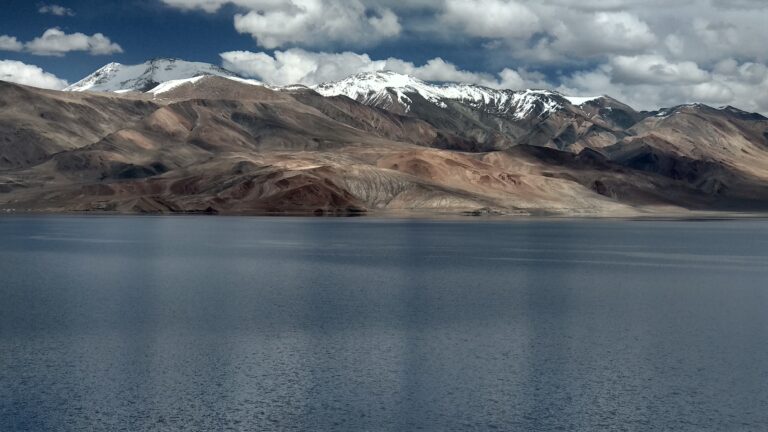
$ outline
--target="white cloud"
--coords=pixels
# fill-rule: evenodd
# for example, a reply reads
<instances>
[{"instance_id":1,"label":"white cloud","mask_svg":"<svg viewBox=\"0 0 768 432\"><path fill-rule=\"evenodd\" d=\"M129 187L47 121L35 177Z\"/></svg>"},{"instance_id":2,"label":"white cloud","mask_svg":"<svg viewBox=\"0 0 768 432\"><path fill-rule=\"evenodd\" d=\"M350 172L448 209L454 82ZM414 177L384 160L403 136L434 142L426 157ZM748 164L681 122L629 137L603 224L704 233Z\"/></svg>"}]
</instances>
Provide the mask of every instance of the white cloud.
<instances>
[{"instance_id":1,"label":"white cloud","mask_svg":"<svg viewBox=\"0 0 768 432\"><path fill-rule=\"evenodd\" d=\"M544 0L539 3L563 7L576 10L591 11L589 12L600 11L607 11L624 10L638 6L649 7L661 6L670 4L668 0L548 0ZM690 3L692 0L677 0L681 3ZM757 2L762 0L753 0Z\"/></svg>"},{"instance_id":2,"label":"white cloud","mask_svg":"<svg viewBox=\"0 0 768 432\"><path fill-rule=\"evenodd\" d=\"M764 0L735 0L731 1L697 0L680 0L673 2L665 0L444 0L431 2L431 6L418 1L422 9L432 10L432 19L404 20L405 31L429 36L437 40L465 43L468 37L490 39L496 43L485 43L488 57L504 56L533 65L568 65L592 63L607 60L616 55L632 55L645 54L662 55L679 61L715 62L727 56L736 56L745 60L767 62L768 54L762 43L768 38L768 9ZM401 0L385 0L378 2L396 11L408 11Z\"/></svg>"},{"instance_id":3,"label":"white cloud","mask_svg":"<svg viewBox=\"0 0 768 432\"><path fill-rule=\"evenodd\" d=\"M59 78L52 74L46 72L38 66L30 65L18 61L8 60L0 60L0 80L49 89L61 89L67 86L67 81Z\"/></svg>"},{"instance_id":4,"label":"white cloud","mask_svg":"<svg viewBox=\"0 0 768 432\"><path fill-rule=\"evenodd\" d=\"M410 75L426 81L460 82L471 83L499 88L512 88L543 87L547 86L542 76L523 70L504 69L497 77L491 74L461 70L455 65L440 58L434 58L420 65L394 58L379 60L372 60L369 55L350 52L335 53L315 52L295 48L284 51L275 51L273 56L263 52L235 51L222 53L223 67L243 75L256 78L271 85L282 85L297 84L312 85L342 79L358 73L387 70Z\"/></svg>"},{"instance_id":5,"label":"white cloud","mask_svg":"<svg viewBox=\"0 0 768 432\"><path fill-rule=\"evenodd\" d=\"M661 55L674 60L714 63L732 55L746 61L768 62L768 53L762 42L768 38L768 10L765 0L679 0L672 2L665 0L322 0L162 0L166 5L185 10L197 9L209 12L219 11L224 4L231 4L243 9L237 22L240 31L253 35L261 46L269 48L288 48L292 46L338 48L342 46L364 46L401 33L430 41L466 43L468 38L490 39L493 43L485 43L489 64L499 64L494 58L502 57L526 62L530 65L582 65L605 61L617 55ZM357 29L355 33L343 35L339 29Z\"/></svg>"},{"instance_id":6,"label":"white cloud","mask_svg":"<svg viewBox=\"0 0 768 432\"><path fill-rule=\"evenodd\" d=\"M391 9L375 5L367 6L359 0L161 0L167 5L184 10L198 9L210 13L217 12L224 4L232 4L246 10L234 15L234 27L239 33L251 35L259 46L269 49L279 48L290 45L312 47L328 46L332 44L338 46L365 46L381 40L398 36L402 30L399 18Z\"/></svg>"},{"instance_id":7,"label":"white cloud","mask_svg":"<svg viewBox=\"0 0 768 432\"><path fill-rule=\"evenodd\" d=\"M601 55L605 53L624 54L640 52L656 44L657 40L647 23L641 20L635 15L625 12L598 12L584 15L569 22L560 21L552 29L550 33L553 38L544 44L549 46L538 45L537 49L545 49L554 50L558 55L587 56Z\"/></svg>"},{"instance_id":8,"label":"white cloud","mask_svg":"<svg viewBox=\"0 0 768 432\"><path fill-rule=\"evenodd\" d=\"M765 75L768 56L764 41L768 40L768 8L765 0L531 0L291 0L162 0L168 5L182 10L222 11L222 5L234 5L240 12L231 12L239 32L252 35L260 47L281 49L272 55L241 52L229 61L276 82L332 80L367 69L389 68L430 80L453 80L513 88L530 87L555 87L574 94L611 94L643 109L689 102L732 105L768 113L768 94ZM444 57L417 64L396 59L373 60L363 54L345 53L333 54L294 50L299 47L336 52L355 47L366 47L399 36L404 43L420 44L422 52L435 45ZM445 50L453 45L458 53L477 50L465 59L480 60L476 68L493 73L468 71L457 67ZM546 71L553 83L530 70Z\"/></svg>"},{"instance_id":9,"label":"white cloud","mask_svg":"<svg viewBox=\"0 0 768 432\"><path fill-rule=\"evenodd\" d=\"M399 17L392 11L388 9L381 9L378 15L371 16L367 20L377 37L387 38L399 35L402 29L399 21Z\"/></svg>"},{"instance_id":10,"label":"white cloud","mask_svg":"<svg viewBox=\"0 0 768 432\"><path fill-rule=\"evenodd\" d=\"M339 79L357 73L384 69L384 62L374 62L367 54L356 54L351 52L337 53L310 52L297 48L284 51L275 51L273 56L263 52L235 51L221 53L223 67L248 77L254 77L271 85L282 85L297 84L312 85L317 83Z\"/></svg>"},{"instance_id":11,"label":"white cloud","mask_svg":"<svg viewBox=\"0 0 768 432\"><path fill-rule=\"evenodd\" d=\"M75 16L75 12L72 9L58 5L54 4L47 5L45 4L39 7L38 12L42 14L50 14L58 16Z\"/></svg>"},{"instance_id":12,"label":"white cloud","mask_svg":"<svg viewBox=\"0 0 768 432\"><path fill-rule=\"evenodd\" d=\"M619 57L592 70L580 71L564 78L558 90L567 94L608 94L638 109L651 110L685 103L700 102L715 106L733 105L746 110L768 113L768 69L765 65L750 62L740 63L733 59L727 59L717 64L709 71L692 62L675 62L662 57L646 56L636 57Z\"/></svg>"},{"instance_id":13,"label":"white cloud","mask_svg":"<svg viewBox=\"0 0 768 432\"><path fill-rule=\"evenodd\" d=\"M540 19L532 10L522 3L512 0L446 0L445 7L441 20L449 26L456 27L468 35L487 38L526 38L531 36L540 29Z\"/></svg>"},{"instance_id":14,"label":"white cloud","mask_svg":"<svg viewBox=\"0 0 768 432\"><path fill-rule=\"evenodd\" d=\"M384 9L369 13L365 6L358 0L288 0L278 5L264 5L259 9L235 15L234 20L236 30L241 33L250 34L260 46L271 49L287 45L322 46L330 44L353 45L364 45L386 38L397 36L401 29L397 16L390 10Z\"/></svg>"},{"instance_id":15,"label":"white cloud","mask_svg":"<svg viewBox=\"0 0 768 432\"><path fill-rule=\"evenodd\" d=\"M716 106L733 105L752 111L768 112L768 66L756 63L740 63L732 59L721 62L710 70L692 62L679 62L654 55L618 56L594 68L578 71L560 77L560 83L550 82L542 74L524 69L503 68L498 74L494 74L464 70L441 58L435 58L419 65L398 58L372 59L369 55L350 52L333 53L315 52L295 48L283 51L275 51L273 55L262 52L234 51L221 53L224 67L245 76L252 77L273 85L305 84L310 85L342 79L358 73L388 70L413 76L426 81L457 82L472 83L496 88L523 89L527 88L554 89L568 95L579 96L601 94L608 94L638 109L651 110L691 102L701 102Z\"/></svg>"},{"instance_id":16,"label":"white cloud","mask_svg":"<svg viewBox=\"0 0 768 432\"><path fill-rule=\"evenodd\" d=\"M613 82L625 84L699 84L710 80L710 75L693 62L671 62L662 56L654 55L641 55L632 57L626 56L618 56L610 60Z\"/></svg>"},{"instance_id":17,"label":"white cloud","mask_svg":"<svg viewBox=\"0 0 768 432\"><path fill-rule=\"evenodd\" d=\"M100 33L89 36L82 33L67 34L57 28L52 28L45 31L43 35L25 44L25 50L35 55L62 56L68 52L77 51L84 51L94 55L105 55L124 52L118 43L113 43L109 38Z\"/></svg>"},{"instance_id":18,"label":"white cloud","mask_svg":"<svg viewBox=\"0 0 768 432\"><path fill-rule=\"evenodd\" d=\"M5 35L0 35L0 51L21 51L23 48L23 44L16 39L18 38Z\"/></svg>"}]
</instances>

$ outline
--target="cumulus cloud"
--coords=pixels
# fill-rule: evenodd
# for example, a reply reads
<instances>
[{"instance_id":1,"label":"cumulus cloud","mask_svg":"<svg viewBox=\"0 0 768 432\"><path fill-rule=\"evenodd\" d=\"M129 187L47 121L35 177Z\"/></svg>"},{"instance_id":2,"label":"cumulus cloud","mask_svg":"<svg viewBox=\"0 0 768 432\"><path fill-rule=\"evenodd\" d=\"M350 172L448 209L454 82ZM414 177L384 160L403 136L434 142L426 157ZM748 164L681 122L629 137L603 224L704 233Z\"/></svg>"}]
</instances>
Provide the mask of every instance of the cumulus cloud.
<instances>
[{"instance_id":1,"label":"cumulus cloud","mask_svg":"<svg viewBox=\"0 0 768 432\"><path fill-rule=\"evenodd\" d=\"M421 65L395 58L373 60L369 55L350 52L335 53L315 52L296 48L284 51L275 51L273 56L263 52L235 51L221 53L223 67L243 75L256 78L271 85L283 85L296 84L313 85L325 82L339 80L358 73L388 70L413 76L426 81L473 83L498 88L519 88L547 86L542 76L525 70L514 70L507 68L497 75L461 70L455 65L440 58L434 58Z\"/></svg>"},{"instance_id":2,"label":"cumulus cloud","mask_svg":"<svg viewBox=\"0 0 768 432\"><path fill-rule=\"evenodd\" d=\"M45 31L43 35L28 42L24 46L25 50L35 55L56 56L62 56L68 52L77 51L82 51L90 53L92 55L105 55L124 52L119 44L113 42L103 34L99 33L90 36L82 33L67 34L58 28L52 28Z\"/></svg>"},{"instance_id":3,"label":"cumulus cloud","mask_svg":"<svg viewBox=\"0 0 768 432\"><path fill-rule=\"evenodd\" d=\"M356 73L380 70L384 68L384 62L374 62L368 55L349 52L337 53L309 52L302 49L295 48L284 51L275 51L273 56L263 52L235 51L221 53L223 67L247 77L254 77L268 84L279 85L299 84L312 85L322 82L336 80Z\"/></svg>"},{"instance_id":4,"label":"cumulus cloud","mask_svg":"<svg viewBox=\"0 0 768 432\"><path fill-rule=\"evenodd\" d=\"M768 109L768 66L751 62L740 63L733 59L727 59L717 64L710 70L705 70L695 63L689 62L675 62L662 57L646 56L617 58L594 69L576 72L563 78L558 90L567 94L608 94L629 104L637 109L645 109L649 110L686 103L700 102L715 106L732 105L748 110L766 113Z\"/></svg>"},{"instance_id":5,"label":"cumulus cloud","mask_svg":"<svg viewBox=\"0 0 768 432\"><path fill-rule=\"evenodd\" d=\"M768 38L768 9L764 0L732 0L727 2L708 0L540 0L282 0L161 0L168 5L183 10L219 11L226 3L242 8L235 23L241 32L253 35L261 46L267 48L288 48L292 46L332 47L337 50L340 45L361 46L401 34L416 35L421 39L466 43L468 38L491 40L485 45L489 56L509 58L532 65L583 64L604 61L616 55L650 54L664 56L675 60L712 63L729 56L766 63L768 56L762 42Z\"/></svg>"},{"instance_id":6,"label":"cumulus cloud","mask_svg":"<svg viewBox=\"0 0 768 432\"><path fill-rule=\"evenodd\" d=\"M5 35L0 35L0 51L21 51L23 48L23 44L16 39L18 38Z\"/></svg>"},{"instance_id":7,"label":"cumulus cloud","mask_svg":"<svg viewBox=\"0 0 768 432\"><path fill-rule=\"evenodd\" d=\"M449 26L456 27L464 33L473 36L488 38L526 38L531 36L540 29L540 19L533 11L524 4L510 0L446 0L444 11L440 19Z\"/></svg>"},{"instance_id":8,"label":"cumulus cloud","mask_svg":"<svg viewBox=\"0 0 768 432\"><path fill-rule=\"evenodd\" d=\"M317 47L330 45L363 46L385 39L397 36L402 32L399 18L391 9L375 5L367 6L359 0L167 0L163 0L167 5L186 10L199 9L209 13L217 12L224 4L232 4L246 10L234 15L234 27L239 33L251 35L259 46L269 49L280 48L288 45L311 46Z\"/></svg>"},{"instance_id":9,"label":"cumulus cloud","mask_svg":"<svg viewBox=\"0 0 768 432\"><path fill-rule=\"evenodd\" d=\"M18 61L6 60L0 60L0 80L49 89L61 89L67 86L67 81L59 78L52 74L46 72L38 66L30 65Z\"/></svg>"},{"instance_id":10,"label":"cumulus cloud","mask_svg":"<svg viewBox=\"0 0 768 432\"><path fill-rule=\"evenodd\" d=\"M351 44L359 45L398 35L401 29L396 15L390 10L382 10L369 17L363 4L357 0L339 1L303 0L290 0L283 4L235 15L234 20L236 30L241 33L251 34L260 46L270 49L292 44L307 46L325 45L330 43Z\"/></svg>"},{"instance_id":11,"label":"cumulus cloud","mask_svg":"<svg viewBox=\"0 0 768 432\"><path fill-rule=\"evenodd\" d=\"M641 52L657 44L657 38L646 23L635 15L625 12L597 12L584 15L578 19L568 22L561 21L552 27L548 38L544 38L535 49L555 51L556 56L568 55L581 56L599 56L605 53L624 54Z\"/></svg>"},{"instance_id":12,"label":"cumulus cloud","mask_svg":"<svg viewBox=\"0 0 768 432\"><path fill-rule=\"evenodd\" d=\"M764 40L768 40L768 8L765 0L677 0L503 0L338 0L163 0L167 5L184 10L198 10L210 13L221 12L223 4L236 6L232 15L237 31L253 36L259 47L281 50L270 54L241 52L237 63L251 64L266 81L312 83L370 69L388 68L430 80L471 82L490 86L557 88L574 95L611 94L643 109L689 102L735 105L747 109L768 112L768 93L764 76L768 58ZM335 52L372 45L391 38L421 46L421 52L435 46L443 56L418 64L396 59L372 59L353 53L328 54L294 50L298 47ZM456 54L470 52L463 62L476 61L478 72L457 67L445 47L456 47ZM549 81L541 74L530 71L545 71Z\"/></svg>"},{"instance_id":13,"label":"cumulus cloud","mask_svg":"<svg viewBox=\"0 0 768 432\"><path fill-rule=\"evenodd\" d=\"M597 66L561 75L555 80L548 80L543 74L523 68L504 68L496 74L465 70L441 58L433 58L420 65L397 58L373 59L367 54L315 52L294 48L283 51L276 51L271 55L264 52L234 51L221 53L222 66L244 76L252 77L273 85L305 84L310 85L339 80L358 73L388 70L413 76L426 81L471 83L495 88L518 89L532 88L557 90L566 95L578 96L608 94L637 108L649 110L692 102L703 102L714 106L733 105L744 109L768 113L768 67L759 63L749 62L741 63L733 59L727 59L707 70L694 62L682 62L655 55L619 56Z\"/></svg>"},{"instance_id":14,"label":"cumulus cloud","mask_svg":"<svg viewBox=\"0 0 768 432\"><path fill-rule=\"evenodd\" d=\"M75 16L75 12L69 8L54 4L44 4L39 7L38 12L42 14L49 14L59 16Z\"/></svg>"},{"instance_id":15,"label":"cumulus cloud","mask_svg":"<svg viewBox=\"0 0 768 432\"><path fill-rule=\"evenodd\" d=\"M768 61L768 53L765 48L764 40L768 37L768 28L765 24L768 20L768 8L750 11L740 10L721 11L721 16L703 16L694 18L690 27L683 28L671 35L680 41L680 49L673 53L678 57L701 61L716 61L730 55L761 61Z\"/></svg>"},{"instance_id":16,"label":"cumulus cloud","mask_svg":"<svg viewBox=\"0 0 768 432\"><path fill-rule=\"evenodd\" d=\"M681 0L673 2L662 0L444 0L432 2L432 7L419 2L422 8L431 9L434 16L432 21L440 25L430 25L423 20L404 23L405 31L417 32L422 36L427 28L440 40L464 41L468 38L490 39L493 43L484 43L489 56L503 53L505 57L540 65L568 65L592 63L620 55L653 54L680 60L703 62L715 62L730 55L754 61L768 62L768 52L764 49L762 41L768 38L768 9L764 0L737 0L726 2L707 0ZM407 10L400 0L384 0L380 2L397 12ZM408 28L409 23L420 28Z\"/></svg>"},{"instance_id":17,"label":"cumulus cloud","mask_svg":"<svg viewBox=\"0 0 768 432\"><path fill-rule=\"evenodd\" d=\"M673 84L680 85L704 83L710 79L710 75L693 62L672 62L663 57L656 55L640 55L635 57L619 56L611 59L610 66L613 81L622 84Z\"/></svg>"}]
</instances>

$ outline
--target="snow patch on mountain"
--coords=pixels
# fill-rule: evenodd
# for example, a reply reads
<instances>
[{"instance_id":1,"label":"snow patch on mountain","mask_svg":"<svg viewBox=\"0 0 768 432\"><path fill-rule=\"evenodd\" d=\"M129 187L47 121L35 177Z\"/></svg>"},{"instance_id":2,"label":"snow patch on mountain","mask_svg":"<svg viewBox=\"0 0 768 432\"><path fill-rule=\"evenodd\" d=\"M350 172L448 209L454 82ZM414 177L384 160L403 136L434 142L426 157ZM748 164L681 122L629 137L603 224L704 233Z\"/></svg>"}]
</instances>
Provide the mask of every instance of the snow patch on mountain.
<instances>
[{"instance_id":1,"label":"snow patch on mountain","mask_svg":"<svg viewBox=\"0 0 768 432\"><path fill-rule=\"evenodd\" d=\"M223 78L226 78L240 83L257 86L262 86L275 89L273 87L265 85L263 82L257 80L244 78L236 76L227 76Z\"/></svg>"},{"instance_id":2,"label":"snow patch on mountain","mask_svg":"<svg viewBox=\"0 0 768 432\"><path fill-rule=\"evenodd\" d=\"M148 91L147 93L150 93L156 95L168 92L181 86L185 84L193 84L206 77L204 75L191 78L180 79L167 81Z\"/></svg>"},{"instance_id":3,"label":"snow patch on mountain","mask_svg":"<svg viewBox=\"0 0 768 432\"><path fill-rule=\"evenodd\" d=\"M675 114L679 114L684 112L687 110L696 110L704 108L714 109L705 104L699 103L689 103L667 108L663 108L656 112L655 117L661 119L669 117Z\"/></svg>"},{"instance_id":4,"label":"snow patch on mountain","mask_svg":"<svg viewBox=\"0 0 768 432\"><path fill-rule=\"evenodd\" d=\"M82 80L65 88L65 91L87 91L114 92L122 90L144 92L152 89L163 83L176 80L193 78L198 76L211 75L226 77L237 77L237 75L220 67L206 63L185 61L176 59L155 59L138 65L125 65L118 63L112 63L108 64Z\"/></svg>"},{"instance_id":5,"label":"snow patch on mountain","mask_svg":"<svg viewBox=\"0 0 768 432\"><path fill-rule=\"evenodd\" d=\"M314 90L326 97L343 95L367 105L388 109L394 104L399 104L405 112L410 112L412 103L411 95L416 94L441 108L448 108L448 102L455 101L494 114L510 116L517 119L526 119L533 116L546 117L564 108L568 99L556 92L544 90L531 90L517 91L501 89L494 89L477 85L465 84L436 84L428 83L413 77L388 71L380 71L358 74L339 81L312 86ZM592 100L597 98L580 98L586 100Z\"/></svg>"},{"instance_id":6,"label":"snow patch on mountain","mask_svg":"<svg viewBox=\"0 0 768 432\"><path fill-rule=\"evenodd\" d=\"M327 97L343 95L367 105L378 106L388 108L383 105L393 102L399 103L405 107L406 112L410 110L411 100L406 94L411 93L417 93L429 101L443 108L448 107L441 101L443 97L438 87L409 76L392 72L384 71L380 72L362 73L335 82L325 83L311 87L320 94Z\"/></svg>"},{"instance_id":7,"label":"snow patch on mountain","mask_svg":"<svg viewBox=\"0 0 768 432\"><path fill-rule=\"evenodd\" d=\"M187 78L175 80L167 81L146 92L157 96L171 91L186 84L195 84L207 77L212 75L201 75L191 78ZM260 81L236 77L224 76L223 78L244 84L258 86L264 85Z\"/></svg>"},{"instance_id":8,"label":"snow patch on mountain","mask_svg":"<svg viewBox=\"0 0 768 432\"><path fill-rule=\"evenodd\" d=\"M426 82L411 76L388 71L378 71L358 74L338 81L321 84L309 87L324 96L345 96L367 105L406 113L411 112L415 94L440 108L447 109L450 103L459 103L487 113L519 119L545 118L572 105L579 106L601 97L566 97L556 92L545 90L522 90L494 89L477 85L456 83L435 84ZM66 88L67 91L135 92L146 92L157 96L187 84L196 84L203 76L218 76L249 85L265 85L259 81L241 77L220 67L206 63L191 62L175 59L157 59L137 65L108 64L82 80ZM288 91L307 87L295 86L281 87L265 86L271 89Z\"/></svg>"},{"instance_id":9,"label":"snow patch on mountain","mask_svg":"<svg viewBox=\"0 0 768 432\"><path fill-rule=\"evenodd\" d=\"M604 96L585 97L563 96L566 99L573 105L577 106L581 106L589 102L597 100L602 98Z\"/></svg>"}]
</instances>

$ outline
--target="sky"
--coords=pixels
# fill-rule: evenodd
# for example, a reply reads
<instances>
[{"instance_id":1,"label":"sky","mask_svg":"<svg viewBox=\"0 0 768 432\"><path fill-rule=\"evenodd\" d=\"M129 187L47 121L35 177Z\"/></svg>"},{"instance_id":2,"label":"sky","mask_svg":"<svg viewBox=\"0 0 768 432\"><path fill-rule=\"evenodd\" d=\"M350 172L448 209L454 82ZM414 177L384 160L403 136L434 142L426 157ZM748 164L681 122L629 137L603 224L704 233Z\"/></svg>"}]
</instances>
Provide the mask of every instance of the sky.
<instances>
[{"instance_id":1,"label":"sky","mask_svg":"<svg viewBox=\"0 0 768 432\"><path fill-rule=\"evenodd\" d=\"M610 95L642 110L696 102L719 106L728 105L768 114L768 0L285 0L74 0L36 3L32 0L3 0L0 16L0 79L49 88L63 88L110 62L137 64L156 57L171 57L220 65L242 75L276 85L310 84L341 79L355 73L387 69L435 82L469 82L497 88L545 88L576 96Z\"/></svg>"}]
</instances>

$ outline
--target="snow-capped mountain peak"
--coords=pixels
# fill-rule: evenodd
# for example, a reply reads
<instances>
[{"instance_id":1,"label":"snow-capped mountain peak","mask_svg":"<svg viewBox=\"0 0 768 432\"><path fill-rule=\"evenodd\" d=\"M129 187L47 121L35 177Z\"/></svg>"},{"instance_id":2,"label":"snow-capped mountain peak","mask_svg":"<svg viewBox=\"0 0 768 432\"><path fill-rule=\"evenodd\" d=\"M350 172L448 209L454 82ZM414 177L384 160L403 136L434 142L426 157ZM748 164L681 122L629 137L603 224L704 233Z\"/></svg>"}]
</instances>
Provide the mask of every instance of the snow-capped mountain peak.
<instances>
[{"instance_id":1,"label":"snow-capped mountain peak","mask_svg":"<svg viewBox=\"0 0 768 432\"><path fill-rule=\"evenodd\" d=\"M365 104L387 109L393 109L399 105L400 110L407 112L411 111L412 95L416 94L441 108L448 108L448 102L455 101L495 114L508 115L518 119L528 118L534 115L540 117L547 116L564 107L568 100L558 93L545 90L531 90L517 91L502 89L494 89L474 84L434 84L423 81L411 76L388 71L362 73L334 82L317 85L312 89L325 96L335 96L344 95Z\"/></svg>"},{"instance_id":2,"label":"snow-capped mountain peak","mask_svg":"<svg viewBox=\"0 0 768 432\"><path fill-rule=\"evenodd\" d=\"M343 95L367 105L372 105L391 110L395 104L402 106L405 112L409 111L412 101L406 94L415 93L440 106L445 107L438 87L411 76L388 71L378 71L376 72L366 72L351 76L338 81L320 84L312 87L315 91L326 97Z\"/></svg>"},{"instance_id":3,"label":"snow-capped mountain peak","mask_svg":"<svg viewBox=\"0 0 768 432\"><path fill-rule=\"evenodd\" d=\"M324 96L346 96L364 104L404 114L412 111L415 98L420 98L441 109L448 109L450 104L461 104L486 113L503 116L519 120L545 118L570 106L580 107L601 97L567 97L549 90L520 90L496 89L473 84L453 83L430 83L411 76L390 71L374 71L361 73L336 81L309 87ZM195 84L204 76L219 76L252 85L265 85L258 81L246 79L218 66L206 63L184 61L179 59L160 58L136 65L125 65L118 63L109 63L84 79L66 88L67 91L94 91L123 93L132 91L145 92L158 96L182 85ZM295 90L297 86L287 86L282 88L270 87L274 90Z\"/></svg>"},{"instance_id":4,"label":"snow-capped mountain peak","mask_svg":"<svg viewBox=\"0 0 768 432\"><path fill-rule=\"evenodd\" d=\"M213 64L198 62L190 62L177 59L165 58L159 58L137 65L125 65L118 63L110 63L78 82L67 87L65 91L100 91L105 92L148 91L163 83L174 80L187 79L207 75L213 75L227 77L239 77L234 73Z\"/></svg>"}]
</instances>

